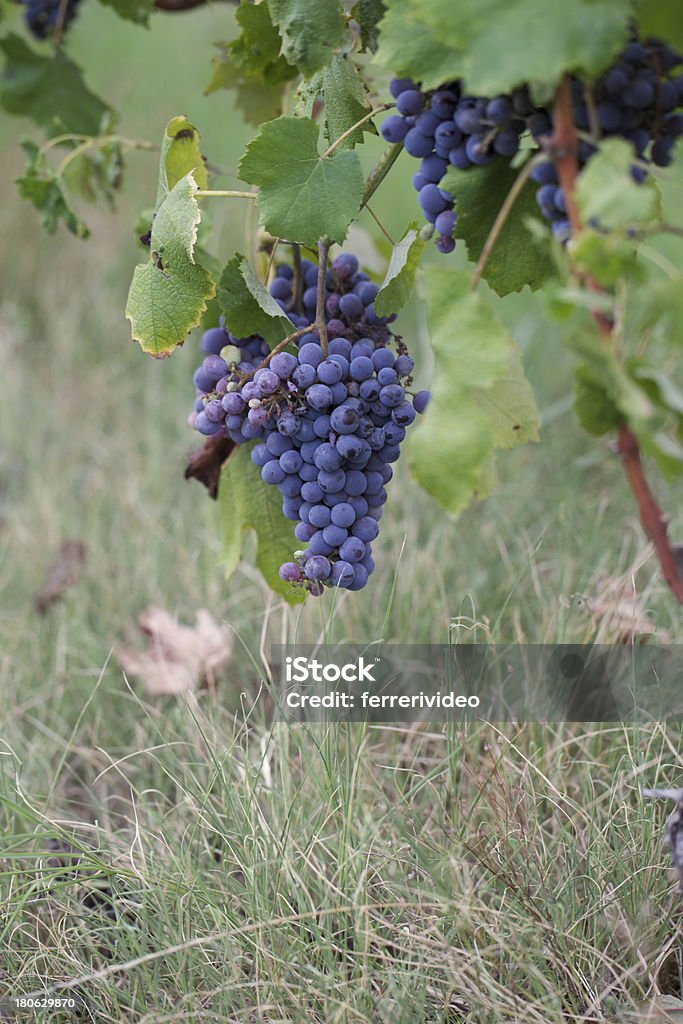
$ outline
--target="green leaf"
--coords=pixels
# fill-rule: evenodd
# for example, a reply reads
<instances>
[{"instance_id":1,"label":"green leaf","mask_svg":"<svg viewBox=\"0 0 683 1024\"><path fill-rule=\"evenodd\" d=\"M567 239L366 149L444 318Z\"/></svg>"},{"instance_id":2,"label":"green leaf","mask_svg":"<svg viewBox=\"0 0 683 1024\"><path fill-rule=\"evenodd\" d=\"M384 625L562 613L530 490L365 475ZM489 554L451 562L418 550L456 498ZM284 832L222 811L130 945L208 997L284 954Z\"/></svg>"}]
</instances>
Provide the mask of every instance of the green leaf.
<instances>
[{"instance_id":1,"label":"green leaf","mask_svg":"<svg viewBox=\"0 0 683 1024\"><path fill-rule=\"evenodd\" d=\"M674 49L683 50L683 21L679 5L671 0L638 0L636 18L640 35L645 37L650 36L666 41Z\"/></svg>"},{"instance_id":2,"label":"green leaf","mask_svg":"<svg viewBox=\"0 0 683 1024\"><path fill-rule=\"evenodd\" d=\"M572 238L571 253L572 264L584 274L590 276L601 285L608 288L625 279L642 280L644 276L644 271L637 258L637 245L633 239L613 234L605 235L590 229L585 229Z\"/></svg>"},{"instance_id":3,"label":"green leaf","mask_svg":"<svg viewBox=\"0 0 683 1024\"><path fill-rule=\"evenodd\" d=\"M112 8L120 18L148 27L150 14L156 9L152 0L99 0L103 5Z\"/></svg>"},{"instance_id":4,"label":"green leaf","mask_svg":"<svg viewBox=\"0 0 683 1024\"><path fill-rule=\"evenodd\" d=\"M483 278L501 296L520 290L527 284L534 291L556 272L547 246L542 245L529 229L527 223L530 218L541 219L535 198L536 186L531 182L527 182L518 196L500 232L484 269ZM440 186L455 197L455 209L458 217L454 234L456 238L464 239L469 259L476 263L486 243L499 211L518 176L519 172L512 169L507 161L496 158L488 165L464 171L450 168Z\"/></svg>"},{"instance_id":5,"label":"green leaf","mask_svg":"<svg viewBox=\"0 0 683 1024\"><path fill-rule=\"evenodd\" d=\"M582 324L578 330L565 332L563 339L566 345L579 356L588 369L582 373L592 372L594 381L599 381L608 399L627 422L644 426L653 416L654 408L644 389L634 381L612 351L604 343L592 326Z\"/></svg>"},{"instance_id":6,"label":"green leaf","mask_svg":"<svg viewBox=\"0 0 683 1024\"><path fill-rule=\"evenodd\" d=\"M443 42L443 34L424 21L417 11L413 0L385 0L386 12L379 26L379 44L376 57L378 63L393 74L412 77L426 89L432 89L457 77L459 73L458 64L459 54ZM452 8L449 17L454 17Z\"/></svg>"},{"instance_id":7,"label":"green leaf","mask_svg":"<svg viewBox=\"0 0 683 1024\"><path fill-rule=\"evenodd\" d=\"M610 395L592 366L586 363L578 363L575 368L575 390L574 409L580 423L587 432L595 436L601 436L615 429L623 419Z\"/></svg>"},{"instance_id":8,"label":"green leaf","mask_svg":"<svg viewBox=\"0 0 683 1024\"><path fill-rule=\"evenodd\" d=\"M370 112L371 108L367 98L367 90L355 64L347 57L335 55L329 65L315 75L309 82L304 84L300 90L302 113L307 117L311 116L315 101L320 97L323 101L323 136L330 145ZM340 144L340 148L351 148L363 142L363 131L377 133L372 121L368 121L353 132Z\"/></svg>"},{"instance_id":9,"label":"green leaf","mask_svg":"<svg viewBox=\"0 0 683 1024\"><path fill-rule=\"evenodd\" d=\"M199 131L182 115L173 118L167 123L162 140L156 205L158 206L179 181L191 172L197 188L205 189L209 181L204 158L201 153Z\"/></svg>"},{"instance_id":10,"label":"green leaf","mask_svg":"<svg viewBox=\"0 0 683 1024\"><path fill-rule=\"evenodd\" d=\"M661 430L649 432L637 430L638 439L643 452L653 458L658 468L666 478L673 479L683 473L683 447L675 438Z\"/></svg>"},{"instance_id":11,"label":"green leaf","mask_svg":"<svg viewBox=\"0 0 683 1024\"><path fill-rule=\"evenodd\" d=\"M630 169L633 163L633 148L626 140L610 139L602 142L599 151L593 155L576 181L576 196L582 216L587 221L595 219L603 229L623 229L636 224L651 222L662 217L661 198L657 185L649 178L642 184L637 184L631 176Z\"/></svg>"},{"instance_id":12,"label":"green leaf","mask_svg":"<svg viewBox=\"0 0 683 1024\"><path fill-rule=\"evenodd\" d=\"M54 234L61 219L68 230L77 237L83 239L88 237L90 233L86 225L70 206L63 188L63 182L56 176L42 156L38 146L28 140L21 143L29 158L29 163L22 176L17 179L18 190L21 197L32 202L40 214L41 225L49 234Z\"/></svg>"},{"instance_id":13,"label":"green leaf","mask_svg":"<svg viewBox=\"0 0 683 1024\"><path fill-rule=\"evenodd\" d=\"M673 413L678 417L683 417L683 393L676 385L667 374L640 361L628 363L628 368L632 376L639 382L646 382L652 386L648 390L651 397L665 410Z\"/></svg>"},{"instance_id":14,"label":"green leaf","mask_svg":"<svg viewBox=\"0 0 683 1024\"><path fill-rule=\"evenodd\" d=\"M227 578L232 575L241 560L244 530L250 529L255 532L257 542L256 565L271 588L282 595L289 604L296 604L304 600L305 592L279 579L278 570L281 564L292 560L294 551L300 546L294 535L294 524L285 518L282 512L281 499L277 488L263 482L259 471L250 458L251 445L238 445L222 468L218 494L223 540L223 558Z\"/></svg>"},{"instance_id":15,"label":"green leaf","mask_svg":"<svg viewBox=\"0 0 683 1024\"><path fill-rule=\"evenodd\" d=\"M352 15L359 24L361 32L361 42L362 50L374 52L377 48L379 35L379 24L386 11L384 0L358 0L352 11Z\"/></svg>"},{"instance_id":16,"label":"green leaf","mask_svg":"<svg viewBox=\"0 0 683 1024\"><path fill-rule=\"evenodd\" d=\"M242 0L235 16L241 30L240 36L231 42L219 44L220 54L213 62L214 72L206 91L207 95L221 88L235 88L238 104L246 120L252 123L260 123L278 116L282 113L282 85L297 77L297 72L280 54L280 36L271 21L267 3L255 5L247 0Z\"/></svg>"},{"instance_id":17,"label":"green leaf","mask_svg":"<svg viewBox=\"0 0 683 1024\"><path fill-rule=\"evenodd\" d=\"M318 155L319 128L312 120L293 117L283 117L263 125L260 132L249 145L239 164L239 174L244 181L260 186L260 192L256 201L260 211L262 224L272 235L308 245L315 245L319 238L326 236L334 241L343 242L349 224L359 211L364 185L360 162L356 153L348 150L336 151L328 157Z\"/></svg>"},{"instance_id":18,"label":"green leaf","mask_svg":"<svg viewBox=\"0 0 683 1024\"><path fill-rule=\"evenodd\" d=\"M235 89L236 104L245 120L251 124L258 124L280 116L283 111L283 96L281 87L275 88L256 77L246 76L242 70L231 62L228 52L224 44L219 44L220 55L212 60L214 72L205 92L206 96L220 89Z\"/></svg>"},{"instance_id":19,"label":"green leaf","mask_svg":"<svg viewBox=\"0 0 683 1024\"><path fill-rule=\"evenodd\" d=\"M374 302L374 312L380 316L388 316L400 310L410 298L414 285L415 275L421 255L426 243L419 235L417 222L412 222L400 242L394 246L384 281Z\"/></svg>"},{"instance_id":20,"label":"green leaf","mask_svg":"<svg viewBox=\"0 0 683 1024\"><path fill-rule=\"evenodd\" d=\"M395 5L412 8L419 19L430 28L442 46L450 47L457 57L451 64L451 77L463 77L469 92L491 96L525 82L541 92L548 92L567 70L592 77L609 65L628 40L631 6L623 0L566 0L560 5L550 6L546 0L459 0L456 13L452 0L389 0L390 11Z\"/></svg>"},{"instance_id":21,"label":"green leaf","mask_svg":"<svg viewBox=\"0 0 683 1024\"><path fill-rule=\"evenodd\" d=\"M635 335L637 339L654 329L665 341L667 345L683 346L683 282L679 276L671 280L663 280L650 282L647 289L639 289L635 296L640 304L635 316Z\"/></svg>"},{"instance_id":22,"label":"green leaf","mask_svg":"<svg viewBox=\"0 0 683 1024\"><path fill-rule=\"evenodd\" d=\"M462 510L473 496L483 498L490 490L494 481L492 458L495 448L506 448L538 439L538 416L531 388L524 375L519 348L479 294L469 291L470 274L430 268L427 284L427 304L431 343L435 359L434 382L431 401L422 423L412 436L409 445L412 470L419 483L448 511L454 514Z\"/></svg>"},{"instance_id":23,"label":"green leaf","mask_svg":"<svg viewBox=\"0 0 683 1024\"><path fill-rule=\"evenodd\" d=\"M292 323L258 279L253 268L242 254L236 253L224 269L218 284L217 298L229 329L238 332L239 337L246 337L252 334L258 334L270 344L276 344L294 331Z\"/></svg>"},{"instance_id":24,"label":"green leaf","mask_svg":"<svg viewBox=\"0 0 683 1024\"><path fill-rule=\"evenodd\" d=\"M209 273L194 261L194 249L200 216L195 194L197 186L190 173L176 183L158 208L152 225L149 261L135 268L126 306L126 316L131 322L133 339L139 342L143 350L155 356L169 355L177 345L182 344L188 332L199 323L206 308L206 301L215 295L215 285Z\"/></svg>"},{"instance_id":25,"label":"green leaf","mask_svg":"<svg viewBox=\"0 0 683 1024\"><path fill-rule=\"evenodd\" d=\"M11 33L0 41L0 47L6 58L0 86L0 104L11 114L25 116L44 127L50 135L72 132L87 135L97 135L112 122L112 109L87 89L80 68L68 58L61 48L48 57L32 51L18 35Z\"/></svg>"},{"instance_id":26,"label":"green leaf","mask_svg":"<svg viewBox=\"0 0 683 1024\"><path fill-rule=\"evenodd\" d=\"M268 5L273 23L279 28L282 44L282 54L288 63L298 68L307 77L331 61L333 51L344 44L346 23L339 0L268 0Z\"/></svg>"}]
</instances>

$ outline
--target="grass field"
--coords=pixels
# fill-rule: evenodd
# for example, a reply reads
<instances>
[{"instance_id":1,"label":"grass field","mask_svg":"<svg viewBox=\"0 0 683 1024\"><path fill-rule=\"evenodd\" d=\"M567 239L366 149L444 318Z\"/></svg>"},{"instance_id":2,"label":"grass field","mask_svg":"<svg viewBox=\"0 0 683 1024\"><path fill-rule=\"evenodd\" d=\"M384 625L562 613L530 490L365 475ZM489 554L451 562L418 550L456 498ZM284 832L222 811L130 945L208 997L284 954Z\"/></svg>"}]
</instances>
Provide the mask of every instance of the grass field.
<instances>
[{"instance_id":1,"label":"grass field","mask_svg":"<svg viewBox=\"0 0 683 1024\"><path fill-rule=\"evenodd\" d=\"M118 216L93 211L91 241L42 235L34 215L10 193L1 212L3 299L0 315L0 824L0 998L43 992L80 999L74 1013L26 1011L25 1019L155 1023L180 1021L462 1024L665 1021L666 998L681 994L680 908L663 841L664 808L640 797L641 785L675 785L680 779L680 730L659 726L474 726L455 729L268 726L258 708L246 721L239 701L256 695L272 642L352 641L576 643L619 640L624 631L617 600L637 597L656 629L680 643L679 614L645 542L620 466L606 443L581 435L571 413L571 361L541 299L517 295L504 307L540 401L544 441L500 459L501 484L491 498L452 522L412 484L407 465L399 466L382 523L376 572L365 591L290 609L269 594L247 559L228 583L221 572L217 509L197 484L183 481L183 459L195 442L186 424L197 338L164 362L149 360L132 343L122 311L133 265L140 257L130 225L155 189L154 157L137 156ZM75 53L88 58L96 88L116 82L128 133L157 138L167 118L184 110L201 125L215 162L233 167L247 133L217 99L185 98L204 83L202 60L179 62L177 74L119 75L110 53L125 51L130 68L155 67L186 43L200 54L227 31L214 8L191 19L168 19L155 37L86 15L74 35ZM210 693L154 701L116 665L115 646L136 640L136 617L153 604L189 623L205 607L233 634L233 656ZM63 540L72 536L88 544L86 575L44 616L36 615L32 599ZM377 201L377 213L398 234L413 212L407 168ZM225 256L243 236L240 210L216 216L217 245ZM5 180L16 174L18 126L3 120ZM423 313L417 304L401 319L419 351L425 345ZM657 483L676 536L683 532L676 490Z\"/></svg>"}]
</instances>

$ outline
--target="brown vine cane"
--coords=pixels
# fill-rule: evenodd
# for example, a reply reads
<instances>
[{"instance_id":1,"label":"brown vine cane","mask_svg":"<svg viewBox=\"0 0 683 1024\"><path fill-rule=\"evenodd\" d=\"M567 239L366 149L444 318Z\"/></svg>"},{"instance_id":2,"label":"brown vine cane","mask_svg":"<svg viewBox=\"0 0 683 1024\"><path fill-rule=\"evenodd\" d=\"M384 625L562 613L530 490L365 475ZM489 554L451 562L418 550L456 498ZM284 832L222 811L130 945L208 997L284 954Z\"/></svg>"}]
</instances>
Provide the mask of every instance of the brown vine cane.
<instances>
[{"instance_id":1,"label":"brown vine cane","mask_svg":"<svg viewBox=\"0 0 683 1024\"><path fill-rule=\"evenodd\" d=\"M683 605L683 581L678 571L676 555L668 536L667 520L654 495L645 475L638 439L625 420L618 427L617 450L622 460L629 484L638 504L641 523L657 554L663 577L679 604ZM574 233L578 234L583 229L575 197L575 184L578 171L578 139L576 127L573 119L569 79L566 75L556 93L554 105L554 133L549 144L549 154L555 162L559 181L564 193L567 215ZM608 315L592 309L592 315L601 336L606 340L611 339L613 324ZM597 293L605 292L589 275L583 281L589 289Z\"/></svg>"}]
</instances>

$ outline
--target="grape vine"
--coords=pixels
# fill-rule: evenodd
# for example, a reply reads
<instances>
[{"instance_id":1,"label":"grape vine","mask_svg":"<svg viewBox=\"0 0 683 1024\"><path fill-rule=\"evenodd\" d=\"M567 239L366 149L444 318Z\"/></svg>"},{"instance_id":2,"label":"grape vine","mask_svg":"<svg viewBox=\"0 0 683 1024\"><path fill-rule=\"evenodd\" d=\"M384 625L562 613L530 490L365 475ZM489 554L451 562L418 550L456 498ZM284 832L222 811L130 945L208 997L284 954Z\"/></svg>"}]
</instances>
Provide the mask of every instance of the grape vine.
<instances>
[{"instance_id":1,"label":"grape vine","mask_svg":"<svg viewBox=\"0 0 683 1024\"><path fill-rule=\"evenodd\" d=\"M463 0L457 19L448 0L264 0L224 6L234 36L220 45L206 93L226 91L255 129L238 165L236 188L212 187L215 170L204 154L198 128L183 116L170 117L160 144L119 134L115 110L90 90L66 48L78 0L22 0L25 25L39 49L11 29L0 42L5 61L0 103L11 114L30 117L48 138L23 142L28 163L17 184L49 232L61 225L85 238L79 191L115 199L129 154L154 148L160 157L156 202L135 227L145 252L134 272L126 310L134 339L153 357L168 356L200 325L202 353L189 425L204 440L185 470L221 502L228 571L239 562L243 529L257 531L259 568L288 602L332 588L361 590L370 576L389 483L404 439L413 475L448 513L456 514L492 487L496 452L538 439L538 415L518 346L481 281L500 298L522 289L541 290L559 316L593 319L590 332L567 329L566 342L575 354L575 409L581 425L595 436L612 436L667 583L680 604L683 594L665 518L645 473L654 470L673 480L683 472L683 398L661 367L661 353L681 339L679 265L655 246L683 235L668 194L683 126L683 32L667 0L570 0L554 10L530 0L512 6L492 0L483 19L475 0ZM434 360L431 387L395 329L396 319L420 275ZM408 223L396 241L372 205L388 179L406 188L411 174L404 153L420 162L411 179L426 224ZM204 224L207 206L221 201L248 208L246 254L209 251ZM344 245L353 223L392 242L385 273L365 272ZM146 25L163 10L190 9L195 0L106 0L122 17ZM462 242L470 269L455 252L457 239ZM429 260L431 238L440 254Z\"/></svg>"}]
</instances>

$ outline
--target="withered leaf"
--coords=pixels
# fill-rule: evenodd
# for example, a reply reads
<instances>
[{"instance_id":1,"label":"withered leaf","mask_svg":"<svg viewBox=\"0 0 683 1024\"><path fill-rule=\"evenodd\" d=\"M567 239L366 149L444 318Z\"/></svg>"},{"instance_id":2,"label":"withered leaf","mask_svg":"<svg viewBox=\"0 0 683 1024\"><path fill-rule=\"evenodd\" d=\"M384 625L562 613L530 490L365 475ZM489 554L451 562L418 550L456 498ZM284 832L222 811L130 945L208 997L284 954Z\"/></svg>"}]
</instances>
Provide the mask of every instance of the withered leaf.
<instances>
[{"instance_id":1,"label":"withered leaf","mask_svg":"<svg viewBox=\"0 0 683 1024\"><path fill-rule=\"evenodd\" d=\"M81 575L87 559L87 549L84 542L76 538L64 541L57 556L48 568L45 584L34 596L35 608L39 614L44 614L50 605L62 597L66 589L75 584Z\"/></svg>"},{"instance_id":2,"label":"withered leaf","mask_svg":"<svg viewBox=\"0 0 683 1024\"><path fill-rule=\"evenodd\" d=\"M142 652L129 648L117 648L116 657L124 672L141 680L150 696L175 695L193 691L206 684L213 685L217 671L231 657L232 641L230 633L218 624L207 610L201 608L196 615L196 625L192 627L182 625L164 609L150 607L143 611L138 618L139 628L149 639L148 649Z\"/></svg>"},{"instance_id":3,"label":"withered leaf","mask_svg":"<svg viewBox=\"0 0 683 1024\"><path fill-rule=\"evenodd\" d=\"M194 478L205 485L211 498L216 499L222 466L235 446L234 442L228 437L218 435L208 438L202 447L190 454L184 475L186 479Z\"/></svg>"}]
</instances>

